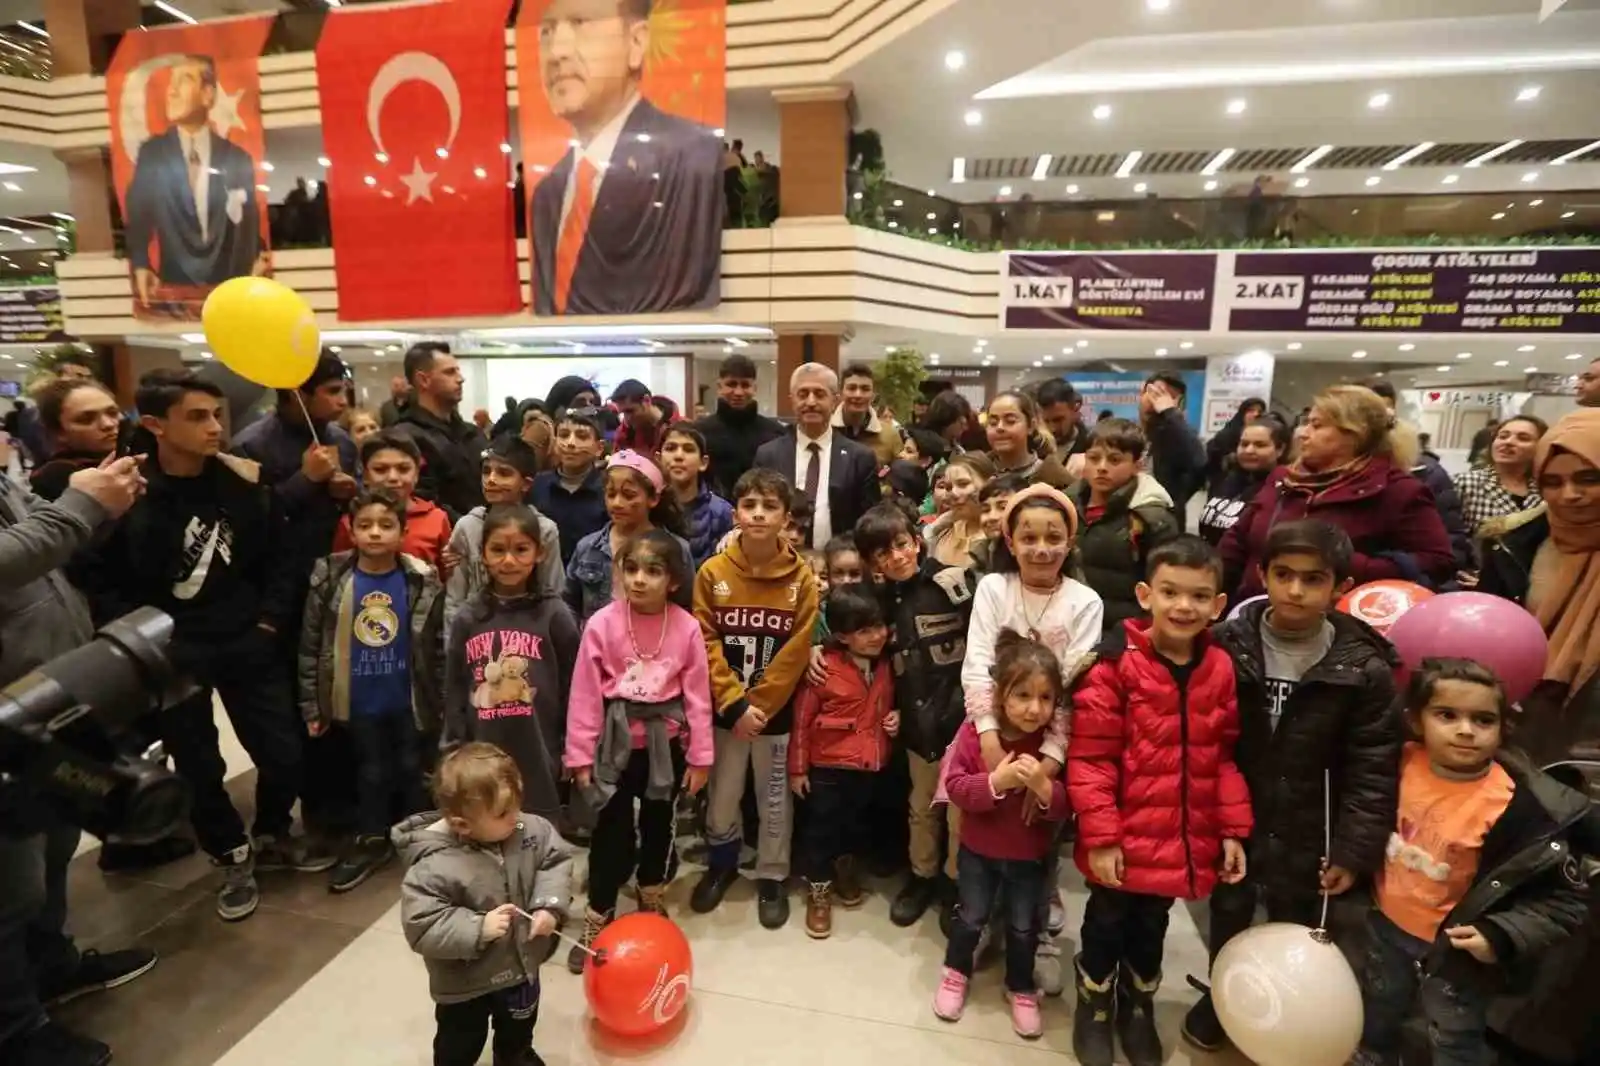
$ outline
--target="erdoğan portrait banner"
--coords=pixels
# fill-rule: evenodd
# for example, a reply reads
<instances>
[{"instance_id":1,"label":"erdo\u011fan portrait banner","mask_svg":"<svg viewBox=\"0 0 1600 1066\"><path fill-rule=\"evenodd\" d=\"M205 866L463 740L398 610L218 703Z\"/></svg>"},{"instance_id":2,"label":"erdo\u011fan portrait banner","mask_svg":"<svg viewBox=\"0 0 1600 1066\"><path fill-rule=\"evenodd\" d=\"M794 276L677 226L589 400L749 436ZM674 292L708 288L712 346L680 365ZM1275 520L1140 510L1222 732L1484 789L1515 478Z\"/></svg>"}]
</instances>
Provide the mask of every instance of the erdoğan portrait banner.
<instances>
[{"instance_id":1,"label":"erdo\u011fan portrait banner","mask_svg":"<svg viewBox=\"0 0 1600 1066\"><path fill-rule=\"evenodd\" d=\"M136 318L198 320L203 302L213 287L232 277L271 273L264 175L259 167L264 153L258 60L274 19L270 14L151 29L123 36L107 74L113 182L124 220Z\"/></svg>"},{"instance_id":2,"label":"erdo\u011fan portrait banner","mask_svg":"<svg viewBox=\"0 0 1600 1066\"><path fill-rule=\"evenodd\" d=\"M723 191L723 140L726 115L726 0L523 0L515 33L521 147L531 201L527 215L532 264L532 304L535 315L625 315L707 307L719 302Z\"/></svg>"},{"instance_id":3,"label":"erdo\u011fan portrait banner","mask_svg":"<svg viewBox=\"0 0 1600 1066\"><path fill-rule=\"evenodd\" d=\"M377 9L340 8L327 15L316 53L338 298L338 318L345 320L505 314L520 310L509 154L505 27L511 0L455 0Z\"/></svg>"}]
</instances>

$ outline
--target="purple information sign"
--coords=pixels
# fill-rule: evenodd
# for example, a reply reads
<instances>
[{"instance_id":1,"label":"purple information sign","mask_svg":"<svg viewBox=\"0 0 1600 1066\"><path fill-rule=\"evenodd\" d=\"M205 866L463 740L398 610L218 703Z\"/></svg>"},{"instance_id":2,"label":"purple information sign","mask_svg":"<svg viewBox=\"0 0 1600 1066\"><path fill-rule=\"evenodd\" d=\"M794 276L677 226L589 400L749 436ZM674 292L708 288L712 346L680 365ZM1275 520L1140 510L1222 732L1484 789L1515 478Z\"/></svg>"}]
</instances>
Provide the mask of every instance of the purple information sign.
<instances>
[{"instance_id":1,"label":"purple information sign","mask_svg":"<svg viewBox=\"0 0 1600 1066\"><path fill-rule=\"evenodd\" d=\"M1228 328L1235 331L1294 332L1402 332L1471 334L1600 333L1600 249L1497 248L1493 249L1397 249L1390 251L1237 253L1232 277L1219 296L1228 311Z\"/></svg>"},{"instance_id":2,"label":"purple information sign","mask_svg":"<svg viewBox=\"0 0 1600 1066\"><path fill-rule=\"evenodd\" d=\"M1211 323L1216 271L1216 256L1208 253L1007 253L1000 292L1002 327L1010 329L1068 330L1209 330Z\"/></svg>"}]
</instances>

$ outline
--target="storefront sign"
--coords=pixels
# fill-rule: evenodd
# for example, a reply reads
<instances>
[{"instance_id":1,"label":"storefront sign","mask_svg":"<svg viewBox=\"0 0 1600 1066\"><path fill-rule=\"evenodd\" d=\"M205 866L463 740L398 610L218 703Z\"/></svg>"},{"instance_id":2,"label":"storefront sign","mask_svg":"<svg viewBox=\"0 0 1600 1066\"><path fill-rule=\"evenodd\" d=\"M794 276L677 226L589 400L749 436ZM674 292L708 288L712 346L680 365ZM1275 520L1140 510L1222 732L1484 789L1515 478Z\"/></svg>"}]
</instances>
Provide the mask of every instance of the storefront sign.
<instances>
[{"instance_id":1,"label":"storefront sign","mask_svg":"<svg viewBox=\"0 0 1600 1066\"><path fill-rule=\"evenodd\" d=\"M51 284L10 288L0 287L0 344L15 344L57 342L66 339L61 308L59 289Z\"/></svg>"},{"instance_id":2,"label":"storefront sign","mask_svg":"<svg viewBox=\"0 0 1600 1066\"><path fill-rule=\"evenodd\" d=\"M1265 352L1249 352L1233 356L1208 357L1205 375L1204 420L1198 427L1203 435L1210 436L1222 429L1232 418L1244 400L1257 397L1270 405L1275 360L1273 356Z\"/></svg>"},{"instance_id":3,"label":"storefront sign","mask_svg":"<svg viewBox=\"0 0 1600 1066\"><path fill-rule=\"evenodd\" d=\"M1466 249L1435 248L1184 253L1008 253L1004 258L1000 297L1002 328L1021 330L1126 330L1228 332L1418 333L1498 336L1600 333L1600 248L1505 247Z\"/></svg>"}]
</instances>

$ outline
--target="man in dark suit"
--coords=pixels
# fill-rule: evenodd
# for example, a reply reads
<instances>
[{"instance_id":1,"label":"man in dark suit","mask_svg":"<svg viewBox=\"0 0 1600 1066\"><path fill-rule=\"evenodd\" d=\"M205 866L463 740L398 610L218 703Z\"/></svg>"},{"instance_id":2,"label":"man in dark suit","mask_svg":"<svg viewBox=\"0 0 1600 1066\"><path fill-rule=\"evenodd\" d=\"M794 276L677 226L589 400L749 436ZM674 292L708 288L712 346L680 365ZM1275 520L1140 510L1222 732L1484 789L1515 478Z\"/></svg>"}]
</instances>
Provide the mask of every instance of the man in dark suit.
<instances>
[{"instance_id":1,"label":"man in dark suit","mask_svg":"<svg viewBox=\"0 0 1600 1066\"><path fill-rule=\"evenodd\" d=\"M806 363L796 369L790 378L790 394L796 417L795 427L784 435L759 447L753 465L778 471L799 491L814 500L815 512L811 528L806 533L806 546L819 550L835 535L851 532L859 518L882 497L873 450L834 432L831 419L840 397L837 373L818 363Z\"/></svg>"},{"instance_id":2,"label":"man in dark suit","mask_svg":"<svg viewBox=\"0 0 1600 1066\"><path fill-rule=\"evenodd\" d=\"M551 0L540 23L540 67L551 112L573 125L573 145L534 191L531 217L534 269L534 307L537 314L629 314L706 307L719 301L722 210L720 177L721 141L710 128L661 111L639 93L649 39L650 0Z\"/></svg>"},{"instance_id":3,"label":"man in dark suit","mask_svg":"<svg viewBox=\"0 0 1600 1066\"><path fill-rule=\"evenodd\" d=\"M141 145L127 194L126 237L139 303L147 305L156 299L158 285L212 285L257 271L263 247L254 162L249 154L212 130L209 115L218 93L215 65L210 56L189 55L172 67L165 103L169 129ZM159 273L151 265L150 247L153 237L159 249Z\"/></svg>"}]
</instances>

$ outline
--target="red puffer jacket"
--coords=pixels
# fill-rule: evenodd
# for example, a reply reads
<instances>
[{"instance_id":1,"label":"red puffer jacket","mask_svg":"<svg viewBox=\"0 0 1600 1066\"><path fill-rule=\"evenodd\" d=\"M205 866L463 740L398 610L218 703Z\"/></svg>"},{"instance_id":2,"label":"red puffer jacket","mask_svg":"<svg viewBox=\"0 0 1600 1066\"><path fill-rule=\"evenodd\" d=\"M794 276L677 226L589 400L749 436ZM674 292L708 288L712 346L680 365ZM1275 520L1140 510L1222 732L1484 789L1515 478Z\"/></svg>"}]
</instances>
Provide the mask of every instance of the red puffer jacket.
<instances>
[{"instance_id":1,"label":"red puffer jacket","mask_svg":"<svg viewBox=\"0 0 1600 1066\"><path fill-rule=\"evenodd\" d=\"M1066 772L1070 801L1079 821L1075 861L1090 881L1089 850L1119 844L1124 854L1123 891L1190 900L1207 896L1216 883L1224 838L1247 839L1253 826L1246 781L1232 759L1239 726L1232 659L1204 633L1197 640L1193 670L1184 688L1152 649L1148 620L1134 619L1107 635L1096 662L1075 692Z\"/></svg>"},{"instance_id":2,"label":"red puffer jacket","mask_svg":"<svg viewBox=\"0 0 1600 1066\"><path fill-rule=\"evenodd\" d=\"M886 765L890 752L890 739L882 724L893 704L893 671L886 657L876 663L870 686L848 652L831 646L822 656L828 673L821 687L804 682L797 693L788 754L788 772L792 775L806 774L814 766L877 772Z\"/></svg>"}]
</instances>

